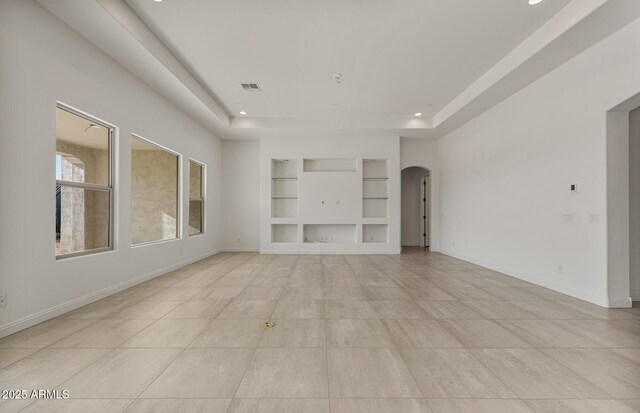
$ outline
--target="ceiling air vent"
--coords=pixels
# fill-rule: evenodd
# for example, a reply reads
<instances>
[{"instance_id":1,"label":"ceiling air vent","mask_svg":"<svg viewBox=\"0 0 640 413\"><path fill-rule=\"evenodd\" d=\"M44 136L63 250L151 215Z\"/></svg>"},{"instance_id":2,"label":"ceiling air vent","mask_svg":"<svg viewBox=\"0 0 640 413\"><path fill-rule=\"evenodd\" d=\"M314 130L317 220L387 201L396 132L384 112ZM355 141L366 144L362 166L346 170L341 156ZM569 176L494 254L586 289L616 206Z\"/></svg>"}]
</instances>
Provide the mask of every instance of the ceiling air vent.
<instances>
[{"instance_id":1,"label":"ceiling air vent","mask_svg":"<svg viewBox=\"0 0 640 413\"><path fill-rule=\"evenodd\" d=\"M259 92L261 91L260 86L256 83L242 83L241 85L243 90L253 92Z\"/></svg>"}]
</instances>

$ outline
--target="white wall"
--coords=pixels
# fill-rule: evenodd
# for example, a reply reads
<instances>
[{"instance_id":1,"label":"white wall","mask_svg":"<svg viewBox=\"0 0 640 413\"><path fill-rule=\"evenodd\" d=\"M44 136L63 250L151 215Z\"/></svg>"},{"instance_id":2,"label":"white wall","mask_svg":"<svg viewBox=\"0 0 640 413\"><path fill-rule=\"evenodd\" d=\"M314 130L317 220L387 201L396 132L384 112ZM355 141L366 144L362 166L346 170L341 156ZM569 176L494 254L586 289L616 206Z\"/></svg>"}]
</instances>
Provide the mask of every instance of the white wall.
<instances>
[{"instance_id":1,"label":"white wall","mask_svg":"<svg viewBox=\"0 0 640 413\"><path fill-rule=\"evenodd\" d=\"M629 171L630 175L629 184L630 206L630 293L634 301L640 301L640 107L629 113Z\"/></svg>"},{"instance_id":2,"label":"white wall","mask_svg":"<svg viewBox=\"0 0 640 413\"><path fill-rule=\"evenodd\" d=\"M423 179L428 173L426 170L416 167L410 167L401 171L401 246L421 246L423 243L423 235L424 231L422 215L423 217L422 185ZM430 240L427 237L427 246ZM427 234L429 230L427 223ZM427 206L427 214L429 213Z\"/></svg>"},{"instance_id":3,"label":"white wall","mask_svg":"<svg viewBox=\"0 0 640 413\"><path fill-rule=\"evenodd\" d=\"M466 259L601 305L608 305L625 297L609 297L607 291L607 235L606 112L640 91L640 21L636 21L581 54L439 141L438 149L441 193L441 247L443 252ZM579 194L569 193L569 184L580 181L582 190ZM573 214L576 222L562 222L563 214ZM597 214L600 222L590 223L590 214ZM558 265L564 266L559 274Z\"/></svg>"},{"instance_id":4,"label":"white wall","mask_svg":"<svg viewBox=\"0 0 640 413\"><path fill-rule=\"evenodd\" d=\"M400 143L400 168L404 169L408 167L417 166L430 170L430 177L429 184L431 185L430 194L430 220L429 227L430 251L436 252L440 250L440 191L439 186L438 145L437 141L433 141L420 139L401 138Z\"/></svg>"},{"instance_id":5,"label":"white wall","mask_svg":"<svg viewBox=\"0 0 640 413\"><path fill-rule=\"evenodd\" d=\"M7 306L0 309L0 335L4 335L100 297L112 288L118 288L212 253L219 247L220 183L221 148L220 141L33 1L0 1L0 125L0 189L0 291L7 292ZM115 251L56 261L54 253L55 233L55 113L58 100L118 126L116 141L115 206ZM130 211L130 133L140 134L183 155L183 176L188 176L188 158L193 157L207 164L207 226L205 235L131 248ZM188 191L183 190L181 202L187 206ZM182 221L186 222L186 209L182 207Z\"/></svg>"},{"instance_id":6,"label":"white wall","mask_svg":"<svg viewBox=\"0 0 640 413\"><path fill-rule=\"evenodd\" d=\"M222 212L223 216L222 225L222 246L225 251L258 251L260 240L259 234L260 212L260 204L259 200L260 192L260 144L258 140L250 141L232 141L224 140L222 144Z\"/></svg>"}]
</instances>

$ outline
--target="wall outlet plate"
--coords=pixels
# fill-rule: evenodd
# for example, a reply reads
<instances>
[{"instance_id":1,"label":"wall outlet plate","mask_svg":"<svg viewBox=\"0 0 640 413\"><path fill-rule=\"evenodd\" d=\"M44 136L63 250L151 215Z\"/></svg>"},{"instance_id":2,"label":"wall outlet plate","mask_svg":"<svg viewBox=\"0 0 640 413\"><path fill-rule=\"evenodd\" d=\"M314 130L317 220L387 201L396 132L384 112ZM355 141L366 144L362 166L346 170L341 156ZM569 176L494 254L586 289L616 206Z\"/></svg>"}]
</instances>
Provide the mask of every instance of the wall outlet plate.
<instances>
[{"instance_id":1,"label":"wall outlet plate","mask_svg":"<svg viewBox=\"0 0 640 413\"><path fill-rule=\"evenodd\" d=\"M3 293L0 293L0 307L5 307L7 302L7 294L5 292L1 292Z\"/></svg>"}]
</instances>

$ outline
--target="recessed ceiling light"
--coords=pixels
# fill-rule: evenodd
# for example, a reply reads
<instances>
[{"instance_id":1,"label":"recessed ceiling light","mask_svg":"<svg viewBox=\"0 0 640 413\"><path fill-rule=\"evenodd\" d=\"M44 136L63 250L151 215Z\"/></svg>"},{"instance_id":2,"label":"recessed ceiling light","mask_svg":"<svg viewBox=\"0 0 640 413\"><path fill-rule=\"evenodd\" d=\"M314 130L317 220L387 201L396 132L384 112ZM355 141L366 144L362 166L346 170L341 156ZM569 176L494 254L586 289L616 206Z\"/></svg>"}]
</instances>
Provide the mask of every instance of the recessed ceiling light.
<instances>
[{"instance_id":1,"label":"recessed ceiling light","mask_svg":"<svg viewBox=\"0 0 640 413\"><path fill-rule=\"evenodd\" d=\"M155 2L159 2L157 3L164 1L162 0L154 0Z\"/></svg>"},{"instance_id":2,"label":"recessed ceiling light","mask_svg":"<svg viewBox=\"0 0 640 413\"><path fill-rule=\"evenodd\" d=\"M240 113L239 111L240 115L247 115L247 112L245 111L240 111Z\"/></svg>"},{"instance_id":3,"label":"recessed ceiling light","mask_svg":"<svg viewBox=\"0 0 640 413\"><path fill-rule=\"evenodd\" d=\"M422 116L422 113L420 112L418 112L413 115L416 117L418 117Z\"/></svg>"},{"instance_id":4,"label":"recessed ceiling light","mask_svg":"<svg viewBox=\"0 0 640 413\"><path fill-rule=\"evenodd\" d=\"M531 5L535 5L540 3L544 0L528 0L528 4Z\"/></svg>"}]
</instances>

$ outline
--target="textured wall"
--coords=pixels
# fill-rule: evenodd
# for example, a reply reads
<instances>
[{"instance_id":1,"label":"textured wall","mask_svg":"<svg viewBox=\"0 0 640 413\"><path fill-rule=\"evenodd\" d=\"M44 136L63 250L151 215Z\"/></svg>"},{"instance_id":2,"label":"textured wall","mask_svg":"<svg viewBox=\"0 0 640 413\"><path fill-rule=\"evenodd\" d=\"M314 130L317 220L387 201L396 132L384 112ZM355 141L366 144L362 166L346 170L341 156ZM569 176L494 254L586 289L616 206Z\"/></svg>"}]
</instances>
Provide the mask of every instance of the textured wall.
<instances>
[{"instance_id":1,"label":"textured wall","mask_svg":"<svg viewBox=\"0 0 640 413\"><path fill-rule=\"evenodd\" d=\"M177 238L177 201L178 191L177 186L178 156L162 150L137 150L132 150L131 169L132 201L131 219L132 231L132 243L135 244Z\"/></svg>"}]
</instances>

